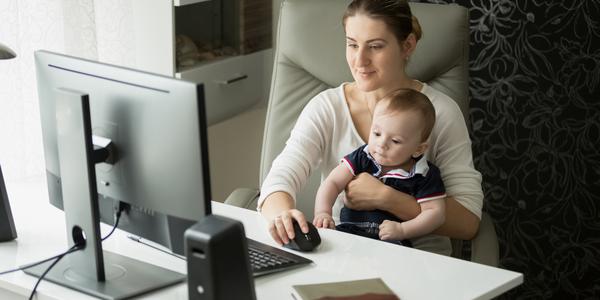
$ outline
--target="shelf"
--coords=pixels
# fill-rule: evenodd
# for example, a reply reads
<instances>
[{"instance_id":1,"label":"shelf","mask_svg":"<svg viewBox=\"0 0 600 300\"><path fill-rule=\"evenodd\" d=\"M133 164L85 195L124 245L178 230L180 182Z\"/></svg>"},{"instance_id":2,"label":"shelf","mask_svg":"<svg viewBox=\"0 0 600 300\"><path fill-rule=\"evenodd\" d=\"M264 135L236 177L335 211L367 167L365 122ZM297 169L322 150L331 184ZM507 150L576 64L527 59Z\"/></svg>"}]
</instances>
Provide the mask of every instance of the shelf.
<instances>
[{"instance_id":1,"label":"shelf","mask_svg":"<svg viewBox=\"0 0 600 300\"><path fill-rule=\"evenodd\" d=\"M208 124L211 125L232 117L245 111L268 97L270 82L270 69L272 65L272 48L245 55L240 55L196 65L176 73L174 77L203 84L206 101Z\"/></svg>"},{"instance_id":2,"label":"shelf","mask_svg":"<svg viewBox=\"0 0 600 300\"><path fill-rule=\"evenodd\" d=\"M182 6L199 3L204 2L213 1L211 0L173 0L174 6Z\"/></svg>"}]
</instances>

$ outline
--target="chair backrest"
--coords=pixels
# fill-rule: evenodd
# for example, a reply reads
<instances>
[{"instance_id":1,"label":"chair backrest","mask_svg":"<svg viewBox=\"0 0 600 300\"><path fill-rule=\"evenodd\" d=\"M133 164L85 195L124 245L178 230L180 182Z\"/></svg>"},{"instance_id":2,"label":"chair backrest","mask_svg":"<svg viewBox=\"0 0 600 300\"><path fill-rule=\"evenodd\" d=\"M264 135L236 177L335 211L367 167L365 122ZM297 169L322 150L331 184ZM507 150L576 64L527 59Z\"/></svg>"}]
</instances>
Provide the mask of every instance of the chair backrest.
<instances>
[{"instance_id":1,"label":"chair backrest","mask_svg":"<svg viewBox=\"0 0 600 300\"><path fill-rule=\"evenodd\" d=\"M275 157L281 152L300 113L309 100L321 91L353 80L345 59L345 35L341 22L344 11L350 1L346 0L287 0L282 3L279 21L275 53L275 59L262 148L261 167L261 181L265 178ZM416 3L410 3L411 10L421 24L423 35L409 61L407 71L410 76L422 81L447 94L457 102L467 120L468 102L468 47L469 43L468 10L462 6ZM320 180L319 171L314 173L302 192L296 196L300 199L306 196L308 201L298 201L300 209L312 220L313 209L314 197Z\"/></svg>"}]
</instances>

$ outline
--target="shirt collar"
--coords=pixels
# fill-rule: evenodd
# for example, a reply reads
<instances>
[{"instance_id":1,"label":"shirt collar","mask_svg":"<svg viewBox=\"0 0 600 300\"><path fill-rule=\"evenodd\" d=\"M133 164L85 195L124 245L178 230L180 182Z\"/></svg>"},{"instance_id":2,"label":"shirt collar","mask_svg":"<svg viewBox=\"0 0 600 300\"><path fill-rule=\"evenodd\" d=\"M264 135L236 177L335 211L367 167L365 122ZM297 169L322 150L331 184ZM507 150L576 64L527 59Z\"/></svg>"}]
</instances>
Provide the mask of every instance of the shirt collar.
<instances>
[{"instance_id":1,"label":"shirt collar","mask_svg":"<svg viewBox=\"0 0 600 300\"><path fill-rule=\"evenodd\" d=\"M399 178L409 178L419 174L425 177L429 169L429 166L426 159L424 155L421 155L417 161L413 166L409 172L401 168L393 169L382 175L382 167L370 154L368 150L368 144L363 149L367 156L374 164L377 168L377 171L371 175L377 177L386 178L390 177Z\"/></svg>"}]
</instances>

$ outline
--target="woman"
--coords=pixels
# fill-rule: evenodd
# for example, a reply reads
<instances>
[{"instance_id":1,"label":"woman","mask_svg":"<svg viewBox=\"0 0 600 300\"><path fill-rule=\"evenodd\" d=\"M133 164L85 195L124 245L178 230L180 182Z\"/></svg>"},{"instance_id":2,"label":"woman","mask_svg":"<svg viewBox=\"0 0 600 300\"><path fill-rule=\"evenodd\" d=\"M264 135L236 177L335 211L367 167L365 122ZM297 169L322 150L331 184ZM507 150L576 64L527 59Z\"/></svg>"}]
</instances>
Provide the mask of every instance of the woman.
<instances>
[{"instance_id":1,"label":"woman","mask_svg":"<svg viewBox=\"0 0 600 300\"><path fill-rule=\"evenodd\" d=\"M294 196L306 180L311 170L316 169L319 162L323 173L327 174L338 165L340 158L353 149L367 142L375 103L390 92L400 88L410 88L421 92L429 97L436 110L436 124L430 136L430 148L426 157L440 168L448 196L446 206L446 222L434 233L452 238L471 239L477 231L482 207L481 175L473 168L470 141L463 117L456 103L447 96L427 85L411 78L405 72L406 64L421 35L417 20L413 18L407 2L399 0L355 0L348 7L342 20L346 34L346 58L355 81L324 91L313 98L303 110L282 153L273 161L273 165L263 184L259 201L259 209L269 222L269 230L276 243L288 243L294 236L292 219L296 219L304 232L308 231L304 215L295 208ZM349 207L356 210L382 209L389 212L404 220L412 219L420 213L420 208L413 197L388 187L370 175L363 173L351 182L346 189L345 198L339 199L334 208L334 217L338 215L342 200ZM414 247L438 253L450 254L449 239L438 236L428 236L412 242Z\"/></svg>"}]
</instances>

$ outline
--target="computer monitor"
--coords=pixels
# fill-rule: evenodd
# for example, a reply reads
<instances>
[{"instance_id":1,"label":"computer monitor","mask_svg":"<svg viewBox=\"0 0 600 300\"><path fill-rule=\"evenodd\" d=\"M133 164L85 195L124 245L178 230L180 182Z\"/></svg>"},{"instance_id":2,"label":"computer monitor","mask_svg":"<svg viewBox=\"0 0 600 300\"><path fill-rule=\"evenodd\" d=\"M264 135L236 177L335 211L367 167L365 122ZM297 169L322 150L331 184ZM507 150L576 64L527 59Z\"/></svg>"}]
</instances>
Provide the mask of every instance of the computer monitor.
<instances>
[{"instance_id":1,"label":"computer monitor","mask_svg":"<svg viewBox=\"0 0 600 300\"><path fill-rule=\"evenodd\" d=\"M185 279L184 275L102 250L99 226L100 219L112 223L113 208L124 202L131 206L119 227L172 247L172 236L177 236L180 253L183 253L183 231L211 211L211 201L204 95L202 85L159 75L44 51L36 51L35 56L43 140L50 202L65 210L69 246L73 246L86 236L86 249L69 254L45 277L49 280L105 299L122 299L180 282ZM47 266L43 265L37 268L29 269L28 273L40 276Z\"/></svg>"}]
</instances>

